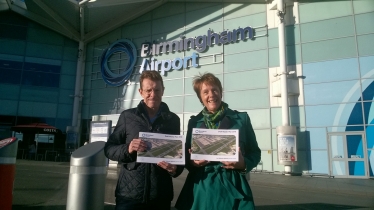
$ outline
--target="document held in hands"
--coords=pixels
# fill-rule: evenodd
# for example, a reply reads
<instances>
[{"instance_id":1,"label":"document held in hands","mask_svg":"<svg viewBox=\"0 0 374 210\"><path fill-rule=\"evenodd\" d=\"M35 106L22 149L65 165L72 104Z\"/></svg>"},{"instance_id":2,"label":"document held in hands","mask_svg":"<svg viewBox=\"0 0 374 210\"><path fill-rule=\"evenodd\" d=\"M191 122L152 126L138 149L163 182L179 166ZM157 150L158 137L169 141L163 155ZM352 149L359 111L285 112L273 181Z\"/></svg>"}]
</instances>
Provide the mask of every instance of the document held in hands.
<instances>
[{"instance_id":1,"label":"document held in hands","mask_svg":"<svg viewBox=\"0 0 374 210\"><path fill-rule=\"evenodd\" d=\"M238 161L238 150L239 142L238 138L239 130L237 129L207 129L193 128L192 135L192 140L191 149L192 151L191 155L191 159L196 160L221 161Z\"/></svg>"},{"instance_id":2,"label":"document held in hands","mask_svg":"<svg viewBox=\"0 0 374 210\"><path fill-rule=\"evenodd\" d=\"M143 152L137 152L137 162L148 163L157 163L163 161L173 164L178 165L185 165L185 139L183 135L175 135L155 133L139 132L139 138L147 143L147 150Z\"/></svg>"}]
</instances>

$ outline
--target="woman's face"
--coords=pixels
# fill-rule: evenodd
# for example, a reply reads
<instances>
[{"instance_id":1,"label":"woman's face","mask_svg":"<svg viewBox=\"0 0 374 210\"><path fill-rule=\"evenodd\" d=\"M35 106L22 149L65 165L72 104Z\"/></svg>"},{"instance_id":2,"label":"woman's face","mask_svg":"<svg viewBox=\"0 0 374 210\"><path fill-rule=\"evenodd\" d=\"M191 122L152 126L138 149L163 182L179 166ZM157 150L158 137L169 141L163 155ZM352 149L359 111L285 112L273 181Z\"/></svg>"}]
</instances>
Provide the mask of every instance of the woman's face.
<instances>
[{"instance_id":1,"label":"woman's face","mask_svg":"<svg viewBox=\"0 0 374 210\"><path fill-rule=\"evenodd\" d=\"M200 92L200 96L203 103L209 112L213 113L217 111L221 104L222 93L220 91L219 87L215 85L212 85L214 86L204 83L203 82Z\"/></svg>"}]
</instances>

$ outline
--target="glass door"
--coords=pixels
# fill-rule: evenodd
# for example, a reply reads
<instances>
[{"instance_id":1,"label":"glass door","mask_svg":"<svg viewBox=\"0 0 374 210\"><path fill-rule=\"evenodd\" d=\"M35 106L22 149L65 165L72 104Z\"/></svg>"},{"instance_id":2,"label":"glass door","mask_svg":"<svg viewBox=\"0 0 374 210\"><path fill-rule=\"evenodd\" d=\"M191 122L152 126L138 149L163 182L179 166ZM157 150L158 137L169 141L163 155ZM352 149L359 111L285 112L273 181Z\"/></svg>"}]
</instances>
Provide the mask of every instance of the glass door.
<instances>
[{"instance_id":1,"label":"glass door","mask_svg":"<svg viewBox=\"0 0 374 210\"><path fill-rule=\"evenodd\" d=\"M328 133L329 158L330 160L330 175L335 177L350 178L368 178L367 156L367 152L365 140L364 133L354 132L346 132L344 133Z\"/></svg>"}]
</instances>

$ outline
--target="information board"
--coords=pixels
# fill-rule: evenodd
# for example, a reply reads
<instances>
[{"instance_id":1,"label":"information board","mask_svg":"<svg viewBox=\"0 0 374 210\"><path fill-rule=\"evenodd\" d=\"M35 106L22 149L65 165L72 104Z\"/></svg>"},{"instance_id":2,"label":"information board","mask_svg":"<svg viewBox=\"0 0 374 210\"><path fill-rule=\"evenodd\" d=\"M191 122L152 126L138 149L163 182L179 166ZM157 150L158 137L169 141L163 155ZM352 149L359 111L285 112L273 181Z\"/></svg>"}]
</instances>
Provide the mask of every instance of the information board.
<instances>
[{"instance_id":1,"label":"information board","mask_svg":"<svg viewBox=\"0 0 374 210\"><path fill-rule=\"evenodd\" d=\"M90 143L98 141L104 141L106 142L110 135L112 130L111 128L112 126L112 121L91 121L90 139Z\"/></svg>"}]
</instances>

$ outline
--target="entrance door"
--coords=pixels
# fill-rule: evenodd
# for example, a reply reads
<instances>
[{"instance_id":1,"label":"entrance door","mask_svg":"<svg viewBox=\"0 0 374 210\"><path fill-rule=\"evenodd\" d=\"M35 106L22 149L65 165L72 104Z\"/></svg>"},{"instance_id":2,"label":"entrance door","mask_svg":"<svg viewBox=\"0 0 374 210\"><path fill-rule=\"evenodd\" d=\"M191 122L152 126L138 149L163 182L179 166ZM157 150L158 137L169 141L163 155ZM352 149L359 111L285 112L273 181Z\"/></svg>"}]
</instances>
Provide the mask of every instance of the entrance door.
<instances>
[{"instance_id":1,"label":"entrance door","mask_svg":"<svg viewBox=\"0 0 374 210\"><path fill-rule=\"evenodd\" d=\"M345 132L343 133L328 133L328 139L330 167L330 175L332 176L344 178L368 178L367 155L367 150L366 145L365 136L363 132Z\"/></svg>"}]
</instances>

